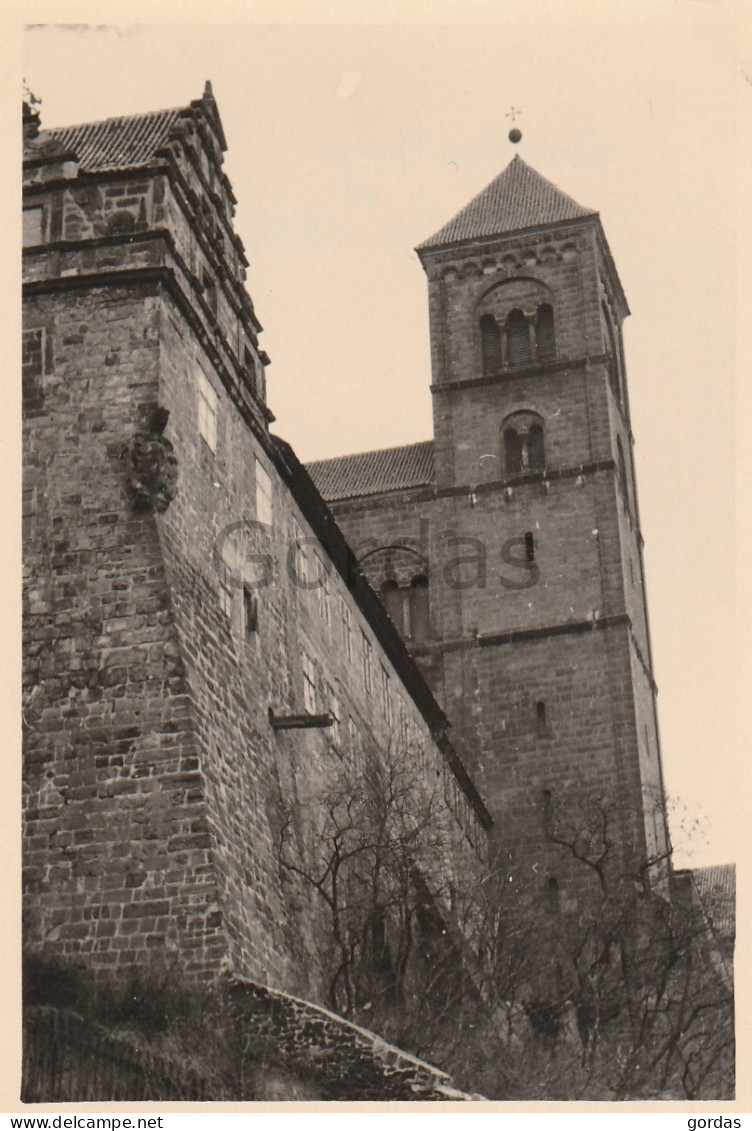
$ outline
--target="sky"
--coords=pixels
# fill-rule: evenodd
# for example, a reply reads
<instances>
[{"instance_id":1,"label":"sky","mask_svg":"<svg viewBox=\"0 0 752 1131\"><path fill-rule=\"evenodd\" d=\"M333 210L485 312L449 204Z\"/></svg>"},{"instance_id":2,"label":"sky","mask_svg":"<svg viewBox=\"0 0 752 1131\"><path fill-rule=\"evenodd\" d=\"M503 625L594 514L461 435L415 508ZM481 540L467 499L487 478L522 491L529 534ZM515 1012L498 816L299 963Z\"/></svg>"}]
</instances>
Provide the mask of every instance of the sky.
<instances>
[{"instance_id":1,"label":"sky","mask_svg":"<svg viewBox=\"0 0 752 1131\"><path fill-rule=\"evenodd\" d=\"M275 430L306 460L426 439L432 435L426 285L415 249L497 175L516 153L581 204L598 210L631 308L625 344L666 785L674 807L672 826L678 867L730 862L737 857L735 682L735 334L740 138L749 135L752 59L733 4L681 2L575 4L389 3L377 7L300 4L216 6L213 22L200 24L94 23L94 12L112 20L121 9L88 4L90 24L35 24L25 35L24 75L41 102L42 125L55 126L188 104L211 79L228 143L225 167L238 200L236 226L251 260L247 284L264 330L260 341L273 361L266 374ZM512 106L524 138L517 149L507 141Z\"/></svg>"}]
</instances>

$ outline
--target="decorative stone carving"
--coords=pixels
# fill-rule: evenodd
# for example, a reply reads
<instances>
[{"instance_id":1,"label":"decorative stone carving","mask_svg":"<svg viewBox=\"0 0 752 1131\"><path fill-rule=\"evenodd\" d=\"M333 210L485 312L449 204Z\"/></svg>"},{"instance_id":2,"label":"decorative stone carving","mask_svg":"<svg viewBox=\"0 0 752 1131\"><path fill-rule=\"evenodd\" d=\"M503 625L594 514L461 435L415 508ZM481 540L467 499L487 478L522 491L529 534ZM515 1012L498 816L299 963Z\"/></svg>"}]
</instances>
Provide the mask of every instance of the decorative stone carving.
<instances>
[{"instance_id":1,"label":"decorative stone carving","mask_svg":"<svg viewBox=\"0 0 752 1131\"><path fill-rule=\"evenodd\" d=\"M154 432L139 431L135 433L127 450L129 479L129 485L135 497L135 509L155 509L159 514L165 511L175 496L177 489L177 460L171 442L161 435Z\"/></svg>"}]
</instances>

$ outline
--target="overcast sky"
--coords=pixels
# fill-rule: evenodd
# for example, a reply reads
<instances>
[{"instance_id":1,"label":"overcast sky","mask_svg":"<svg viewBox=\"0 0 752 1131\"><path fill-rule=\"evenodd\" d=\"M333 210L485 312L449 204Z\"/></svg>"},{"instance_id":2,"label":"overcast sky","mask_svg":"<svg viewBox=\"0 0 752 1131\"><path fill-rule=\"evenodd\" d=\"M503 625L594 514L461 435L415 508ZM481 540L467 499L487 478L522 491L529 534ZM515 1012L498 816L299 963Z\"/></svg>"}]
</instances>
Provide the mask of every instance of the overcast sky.
<instances>
[{"instance_id":1,"label":"overcast sky","mask_svg":"<svg viewBox=\"0 0 752 1131\"><path fill-rule=\"evenodd\" d=\"M509 107L521 108L522 157L581 204L599 210L632 313L624 328L667 791L705 828L707 839L687 842L674 822L678 865L734 860L734 591L734 387L736 167L743 107L752 89L744 80L741 42L726 4L652 3L583 8L563 1L546 21L535 22L538 7L482 6L487 23L459 23L468 5L403 3L397 23L318 25L232 23L200 26L34 27L26 35L25 76L42 103L43 124L51 126L188 104L211 78L228 142L226 168L238 199L237 226L251 262L248 286L264 330L261 341L273 361L267 375L276 432L291 442L304 460L429 438L432 434L426 286L414 246L442 225L505 166L516 151L507 140ZM439 10L453 14L454 23L438 22Z\"/></svg>"}]
</instances>

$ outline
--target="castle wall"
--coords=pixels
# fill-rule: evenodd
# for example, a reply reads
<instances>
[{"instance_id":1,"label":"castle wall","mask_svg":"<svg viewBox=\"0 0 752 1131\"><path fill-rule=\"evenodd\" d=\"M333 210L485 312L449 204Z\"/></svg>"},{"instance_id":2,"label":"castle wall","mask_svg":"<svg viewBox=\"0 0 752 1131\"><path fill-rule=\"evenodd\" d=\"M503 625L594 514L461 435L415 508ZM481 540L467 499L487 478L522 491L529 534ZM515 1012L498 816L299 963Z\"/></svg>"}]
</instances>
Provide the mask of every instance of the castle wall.
<instances>
[{"instance_id":1,"label":"castle wall","mask_svg":"<svg viewBox=\"0 0 752 1131\"><path fill-rule=\"evenodd\" d=\"M348 550L294 455L270 437L251 300L238 291L243 258L228 226L230 190L218 173L215 139L200 125L168 150L166 170L136 181L76 179L74 166L30 176L33 204L43 209L42 242L27 251L24 354L26 591L25 896L28 945L90 957L93 965L123 967L147 961L150 951L192 975L211 978L227 966L247 977L323 1001L331 956L325 904L301 875L315 874L329 796L398 762L411 779L411 804L429 807L439 849L421 861L428 889L445 892L479 871L488 816L444 734L445 721L374 597L352 569ZM108 219L121 213L119 231Z\"/></svg>"},{"instance_id":2,"label":"castle wall","mask_svg":"<svg viewBox=\"0 0 752 1131\"><path fill-rule=\"evenodd\" d=\"M192 972L215 968L225 955L191 705L181 659L154 515L135 511L126 486L126 453L134 432L144 425L156 401L159 361L158 300L152 288L107 288L35 296L26 309L24 337L28 344L43 338L44 351L28 356L24 437L25 575L24 638L24 791L25 807L24 902L27 942L67 953L88 954L96 967L123 967L167 950Z\"/></svg>"}]
</instances>

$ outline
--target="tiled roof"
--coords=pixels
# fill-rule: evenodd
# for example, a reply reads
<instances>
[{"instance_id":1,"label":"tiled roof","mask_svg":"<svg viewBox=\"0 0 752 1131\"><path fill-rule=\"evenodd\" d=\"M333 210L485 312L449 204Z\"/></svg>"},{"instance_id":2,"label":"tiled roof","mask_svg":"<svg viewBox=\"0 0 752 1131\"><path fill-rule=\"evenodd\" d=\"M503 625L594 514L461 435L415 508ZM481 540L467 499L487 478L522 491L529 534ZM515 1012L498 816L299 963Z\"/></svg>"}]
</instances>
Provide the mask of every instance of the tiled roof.
<instances>
[{"instance_id":1,"label":"tiled roof","mask_svg":"<svg viewBox=\"0 0 752 1131\"><path fill-rule=\"evenodd\" d=\"M481 192L439 231L419 245L419 250L468 240L472 240L518 230L597 214L593 210L582 207L543 177L516 155L509 165Z\"/></svg>"},{"instance_id":2,"label":"tiled roof","mask_svg":"<svg viewBox=\"0 0 752 1131\"><path fill-rule=\"evenodd\" d=\"M410 445L340 457L306 464L307 469L321 495L329 501L404 489L432 484L434 476L433 441L424 441Z\"/></svg>"},{"instance_id":3,"label":"tiled roof","mask_svg":"<svg viewBox=\"0 0 752 1131\"><path fill-rule=\"evenodd\" d=\"M725 865L693 869L692 874L697 893L704 910L715 929L723 936L733 936L735 932L735 865Z\"/></svg>"},{"instance_id":4,"label":"tiled roof","mask_svg":"<svg viewBox=\"0 0 752 1131\"><path fill-rule=\"evenodd\" d=\"M61 127L45 131L48 136L62 143L75 154L83 170L94 172L115 171L141 167L149 164L158 150L164 145L183 112L177 108L124 117L117 117L77 126Z\"/></svg>"}]
</instances>

